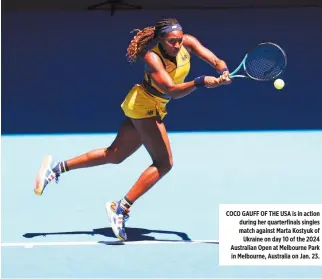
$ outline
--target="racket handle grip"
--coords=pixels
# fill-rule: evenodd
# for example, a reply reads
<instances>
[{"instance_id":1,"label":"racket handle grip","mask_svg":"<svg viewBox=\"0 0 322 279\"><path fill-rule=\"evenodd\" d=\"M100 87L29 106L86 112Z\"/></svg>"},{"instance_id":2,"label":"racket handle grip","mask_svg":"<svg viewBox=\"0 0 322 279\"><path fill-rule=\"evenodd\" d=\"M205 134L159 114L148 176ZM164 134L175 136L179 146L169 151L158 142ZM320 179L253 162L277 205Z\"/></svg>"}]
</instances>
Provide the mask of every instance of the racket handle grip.
<instances>
[{"instance_id":1,"label":"racket handle grip","mask_svg":"<svg viewBox=\"0 0 322 279\"><path fill-rule=\"evenodd\" d=\"M229 72L229 69L228 68L225 68L221 69L219 73L220 73L221 76L224 72L227 72L225 71Z\"/></svg>"}]
</instances>

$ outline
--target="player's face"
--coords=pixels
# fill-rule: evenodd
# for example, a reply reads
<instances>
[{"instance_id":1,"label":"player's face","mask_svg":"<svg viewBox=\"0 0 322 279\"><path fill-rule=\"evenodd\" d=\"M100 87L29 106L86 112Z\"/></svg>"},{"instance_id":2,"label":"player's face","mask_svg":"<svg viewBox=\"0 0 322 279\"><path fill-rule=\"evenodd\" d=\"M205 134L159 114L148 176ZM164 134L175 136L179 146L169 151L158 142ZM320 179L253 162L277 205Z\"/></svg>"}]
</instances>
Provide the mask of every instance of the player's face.
<instances>
[{"instance_id":1,"label":"player's face","mask_svg":"<svg viewBox=\"0 0 322 279\"><path fill-rule=\"evenodd\" d=\"M172 56L176 56L179 52L181 47L182 47L183 41L183 32L179 30L175 31L168 33L166 37L162 37L159 42L163 45L162 46L168 55Z\"/></svg>"}]
</instances>

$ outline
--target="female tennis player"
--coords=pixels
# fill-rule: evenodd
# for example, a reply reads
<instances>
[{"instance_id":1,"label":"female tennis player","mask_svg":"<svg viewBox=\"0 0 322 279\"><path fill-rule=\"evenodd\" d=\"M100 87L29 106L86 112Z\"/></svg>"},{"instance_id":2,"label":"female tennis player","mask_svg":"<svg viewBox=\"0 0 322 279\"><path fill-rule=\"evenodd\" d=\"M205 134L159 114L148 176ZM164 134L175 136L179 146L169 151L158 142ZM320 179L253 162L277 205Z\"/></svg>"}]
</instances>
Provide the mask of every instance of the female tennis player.
<instances>
[{"instance_id":1,"label":"female tennis player","mask_svg":"<svg viewBox=\"0 0 322 279\"><path fill-rule=\"evenodd\" d=\"M170 171L173 165L172 153L166 129L163 120L167 113L166 106L170 100L184 97L190 94L200 87L214 88L231 83L227 66L225 62L217 57L214 53L202 45L195 37L183 33L182 27L176 19L167 19L159 21L154 27L147 27L142 30L134 30L137 32L127 50L127 57L130 62L134 62L141 58L145 61L145 69L143 82L134 86L129 92L121 105L125 115L125 120L111 146L94 150L66 161L55 162L52 156L46 156L37 175L34 191L37 195L41 195L48 183L54 179L58 181L59 176L64 172L106 164L118 164L122 162L132 154L142 145L146 148L152 160L152 164L144 171L125 196L119 200L106 203L106 208L114 234L122 241L128 240L125 229L125 222L129 217L129 209L137 199L143 195L165 175ZM190 53L194 54L214 67L219 72L219 78L212 76L201 76L189 81L184 81L190 70ZM149 43L154 43L153 47L148 49Z\"/></svg>"}]
</instances>

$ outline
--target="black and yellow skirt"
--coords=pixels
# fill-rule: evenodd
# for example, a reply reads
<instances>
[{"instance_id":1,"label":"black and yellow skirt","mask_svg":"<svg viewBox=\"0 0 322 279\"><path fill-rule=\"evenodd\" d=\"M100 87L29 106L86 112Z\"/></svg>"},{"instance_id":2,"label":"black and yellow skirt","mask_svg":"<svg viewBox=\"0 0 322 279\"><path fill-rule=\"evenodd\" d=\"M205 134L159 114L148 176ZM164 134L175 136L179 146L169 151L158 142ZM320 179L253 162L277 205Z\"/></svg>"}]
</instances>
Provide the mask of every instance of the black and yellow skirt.
<instances>
[{"instance_id":1,"label":"black and yellow skirt","mask_svg":"<svg viewBox=\"0 0 322 279\"><path fill-rule=\"evenodd\" d=\"M170 101L163 98L155 96L151 93L141 84L136 84L130 91L121 105L121 109L122 108L126 116L130 117L128 118L139 119L148 118L158 116L162 119L167 115L166 105Z\"/></svg>"}]
</instances>

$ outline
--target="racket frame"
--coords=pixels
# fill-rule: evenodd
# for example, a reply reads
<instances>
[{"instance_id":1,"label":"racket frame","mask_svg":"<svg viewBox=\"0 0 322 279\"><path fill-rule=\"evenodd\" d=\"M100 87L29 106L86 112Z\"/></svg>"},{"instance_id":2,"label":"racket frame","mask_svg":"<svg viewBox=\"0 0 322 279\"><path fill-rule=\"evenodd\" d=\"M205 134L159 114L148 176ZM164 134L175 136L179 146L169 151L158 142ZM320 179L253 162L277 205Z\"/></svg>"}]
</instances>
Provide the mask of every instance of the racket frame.
<instances>
[{"instance_id":1,"label":"racket frame","mask_svg":"<svg viewBox=\"0 0 322 279\"><path fill-rule=\"evenodd\" d=\"M257 79L249 75L246 69L245 64L246 60L248 56L248 53L252 52L250 50L245 56L240 64L229 76L231 78L249 78L258 81L269 81L267 80ZM282 53L284 57L285 61L285 65L283 70L275 77L273 78L276 78L283 73L287 65L287 57L285 52L280 46L275 43L271 42L265 42L258 44L254 49L262 45L269 44L273 45L279 49ZM244 72L247 74L245 75L236 75L236 74L241 68L242 66L244 70Z\"/></svg>"},{"instance_id":2,"label":"racket frame","mask_svg":"<svg viewBox=\"0 0 322 279\"><path fill-rule=\"evenodd\" d=\"M236 75L236 74L241 68L242 67L243 67L246 74L247 74L247 72L245 68L245 62L247 58L248 54L246 54L239 66L231 73L229 74L230 78L252 78L252 77L244 75Z\"/></svg>"}]
</instances>

